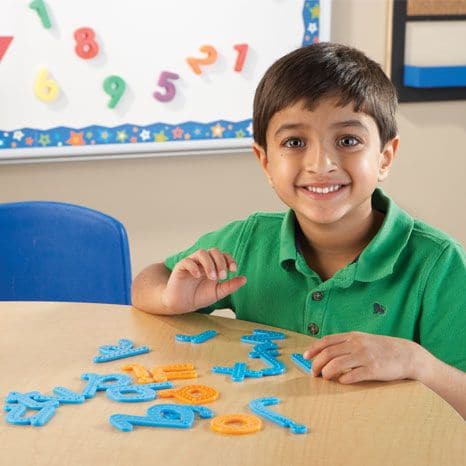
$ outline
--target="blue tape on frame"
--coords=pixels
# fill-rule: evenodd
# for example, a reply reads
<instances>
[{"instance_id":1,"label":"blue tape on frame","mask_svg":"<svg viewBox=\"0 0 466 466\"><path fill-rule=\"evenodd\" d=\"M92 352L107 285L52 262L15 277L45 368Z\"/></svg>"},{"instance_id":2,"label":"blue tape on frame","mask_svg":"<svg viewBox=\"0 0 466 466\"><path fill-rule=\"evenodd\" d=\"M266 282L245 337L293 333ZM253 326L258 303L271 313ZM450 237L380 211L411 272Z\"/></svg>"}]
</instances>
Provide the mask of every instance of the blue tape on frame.
<instances>
[{"instance_id":1,"label":"blue tape on frame","mask_svg":"<svg viewBox=\"0 0 466 466\"><path fill-rule=\"evenodd\" d=\"M404 86L416 88L433 88L456 87L466 87L466 66L420 66L404 65L403 82Z\"/></svg>"}]
</instances>

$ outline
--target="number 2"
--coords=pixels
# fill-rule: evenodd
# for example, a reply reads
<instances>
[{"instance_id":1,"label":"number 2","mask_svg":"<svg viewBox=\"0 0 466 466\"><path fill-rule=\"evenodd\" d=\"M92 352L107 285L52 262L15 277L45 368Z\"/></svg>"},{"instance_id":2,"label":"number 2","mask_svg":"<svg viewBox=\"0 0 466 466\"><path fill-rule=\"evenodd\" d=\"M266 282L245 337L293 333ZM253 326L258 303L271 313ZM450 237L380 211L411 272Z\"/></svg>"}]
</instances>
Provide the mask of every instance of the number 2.
<instances>
[{"instance_id":1,"label":"number 2","mask_svg":"<svg viewBox=\"0 0 466 466\"><path fill-rule=\"evenodd\" d=\"M202 74L202 69L201 71L200 65L210 65L214 63L217 59L217 52L215 48L209 45L205 45L200 47L200 51L208 55L204 58L200 58L190 57L186 59L187 62L191 67L194 72L199 75Z\"/></svg>"}]
</instances>

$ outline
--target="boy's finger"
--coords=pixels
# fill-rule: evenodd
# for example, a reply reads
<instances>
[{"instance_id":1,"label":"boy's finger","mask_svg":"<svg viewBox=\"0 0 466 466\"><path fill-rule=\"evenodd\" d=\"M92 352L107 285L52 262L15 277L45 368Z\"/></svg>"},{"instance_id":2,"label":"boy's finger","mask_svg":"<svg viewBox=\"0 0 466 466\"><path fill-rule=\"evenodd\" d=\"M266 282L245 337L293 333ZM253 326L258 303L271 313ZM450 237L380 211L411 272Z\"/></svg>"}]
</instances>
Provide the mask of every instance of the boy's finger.
<instances>
[{"instance_id":1,"label":"boy's finger","mask_svg":"<svg viewBox=\"0 0 466 466\"><path fill-rule=\"evenodd\" d=\"M350 384L365 381L373 380L370 375L370 373L367 367L362 366L350 370L344 373L339 377L338 381L343 384Z\"/></svg>"},{"instance_id":2,"label":"boy's finger","mask_svg":"<svg viewBox=\"0 0 466 466\"><path fill-rule=\"evenodd\" d=\"M217 300L223 299L225 297L231 294L237 290L245 284L247 280L245 276L239 276L223 282L217 284Z\"/></svg>"},{"instance_id":3,"label":"boy's finger","mask_svg":"<svg viewBox=\"0 0 466 466\"><path fill-rule=\"evenodd\" d=\"M313 359L312 366L312 372L314 376L318 376L328 364L330 364L335 360L341 357L351 354L350 349L343 343L334 345L328 347L324 349Z\"/></svg>"},{"instance_id":4,"label":"boy's finger","mask_svg":"<svg viewBox=\"0 0 466 466\"><path fill-rule=\"evenodd\" d=\"M179 263L179 270L185 270L189 272L192 276L196 278L200 278L204 274L201 270L200 265L193 259L189 257L188 257Z\"/></svg>"},{"instance_id":5,"label":"boy's finger","mask_svg":"<svg viewBox=\"0 0 466 466\"><path fill-rule=\"evenodd\" d=\"M237 267L236 262L232 256L228 253L224 252L226 253L223 253L226 260L228 266L228 270L231 272L235 272L237 271Z\"/></svg>"},{"instance_id":6,"label":"boy's finger","mask_svg":"<svg viewBox=\"0 0 466 466\"><path fill-rule=\"evenodd\" d=\"M205 273L207 277L212 280L217 280L217 276L216 267L213 259L210 254L207 250L200 249L190 256L193 259L199 262Z\"/></svg>"},{"instance_id":7,"label":"boy's finger","mask_svg":"<svg viewBox=\"0 0 466 466\"><path fill-rule=\"evenodd\" d=\"M348 340L348 333L342 333L336 334L328 335L316 341L302 354L305 359L311 359L319 353L324 349L330 346L339 344L344 342Z\"/></svg>"},{"instance_id":8,"label":"boy's finger","mask_svg":"<svg viewBox=\"0 0 466 466\"><path fill-rule=\"evenodd\" d=\"M321 368L319 372L325 380L330 380L340 376L350 370L356 365L353 356L348 354L344 354L333 358ZM317 375L314 372L313 370L313 375Z\"/></svg>"},{"instance_id":9,"label":"boy's finger","mask_svg":"<svg viewBox=\"0 0 466 466\"><path fill-rule=\"evenodd\" d=\"M213 248L208 250L215 264L218 278L223 279L227 278L227 263L223 254L216 248Z\"/></svg>"}]
</instances>

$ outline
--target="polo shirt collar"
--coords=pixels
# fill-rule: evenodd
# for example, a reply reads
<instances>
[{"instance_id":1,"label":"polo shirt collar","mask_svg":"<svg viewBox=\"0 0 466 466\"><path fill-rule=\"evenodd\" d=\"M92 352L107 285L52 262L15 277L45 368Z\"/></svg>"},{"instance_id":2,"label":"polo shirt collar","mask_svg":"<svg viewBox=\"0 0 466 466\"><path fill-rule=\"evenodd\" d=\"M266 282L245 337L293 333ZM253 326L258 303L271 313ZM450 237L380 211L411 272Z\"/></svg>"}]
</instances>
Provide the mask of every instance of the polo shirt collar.
<instances>
[{"instance_id":1,"label":"polo shirt collar","mask_svg":"<svg viewBox=\"0 0 466 466\"><path fill-rule=\"evenodd\" d=\"M392 273L395 265L399 257L406 245L411 235L415 220L404 211L379 188L375 190L372 199L373 208L385 213L384 221L378 232L360 255L356 263L356 267L355 280L366 282L371 282L384 277Z\"/></svg>"},{"instance_id":2,"label":"polo shirt collar","mask_svg":"<svg viewBox=\"0 0 466 466\"><path fill-rule=\"evenodd\" d=\"M385 213L384 222L376 235L366 247L355 262L349 266L356 266L354 280L365 282L372 282L390 274L393 270L399 256L409 240L414 224L413 218L400 208L379 188L374 191L372 198L373 208ZM294 212L290 209L285 215L281 225L280 236L279 263L283 268L288 261L297 261L298 253L295 235L295 224L296 220Z\"/></svg>"}]
</instances>

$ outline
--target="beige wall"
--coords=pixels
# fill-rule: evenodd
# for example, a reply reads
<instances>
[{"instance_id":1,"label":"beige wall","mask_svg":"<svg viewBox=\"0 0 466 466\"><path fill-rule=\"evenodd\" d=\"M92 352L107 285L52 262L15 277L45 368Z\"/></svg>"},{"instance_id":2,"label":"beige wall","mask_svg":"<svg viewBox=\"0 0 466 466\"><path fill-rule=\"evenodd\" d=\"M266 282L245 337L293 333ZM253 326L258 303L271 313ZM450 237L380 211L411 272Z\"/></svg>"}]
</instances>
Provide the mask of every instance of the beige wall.
<instances>
[{"instance_id":1,"label":"beige wall","mask_svg":"<svg viewBox=\"0 0 466 466\"><path fill-rule=\"evenodd\" d=\"M0 202L39 199L64 201L81 204L104 211L120 219L126 226L130 238L134 274L148 263L162 259L171 252L186 246L201 233L217 227L232 219L243 217L256 210L275 210L283 208L266 183L252 154L232 154L223 156L174 157L59 163L0 165ZM446 231L464 243L466 239L466 224L464 211L466 160L466 101L437 103L402 104L399 114L399 124L402 141L398 159L391 177L385 184L385 189L404 207L414 215ZM333 0L333 40L357 46L381 64L385 61L387 9L385 0Z\"/></svg>"}]
</instances>

